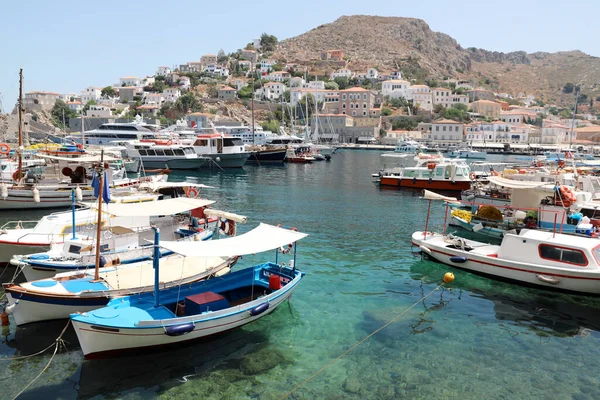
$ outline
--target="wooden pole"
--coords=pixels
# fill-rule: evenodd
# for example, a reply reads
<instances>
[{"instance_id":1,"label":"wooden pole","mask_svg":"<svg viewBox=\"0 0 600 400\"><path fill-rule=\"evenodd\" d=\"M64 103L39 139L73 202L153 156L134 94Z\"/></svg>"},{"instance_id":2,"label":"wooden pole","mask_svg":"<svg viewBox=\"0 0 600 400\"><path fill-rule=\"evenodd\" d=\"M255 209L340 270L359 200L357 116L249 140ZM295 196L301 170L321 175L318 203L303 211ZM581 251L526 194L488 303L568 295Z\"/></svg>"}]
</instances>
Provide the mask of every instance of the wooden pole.
<instances>
[{"instance_id":1,"label":"wooden pole","mask_svg":"<svg viewBox=\"0 0 600 400\"><path fill-rule=\"evenodd\" d=\"M443 233L445 236L446 232L447 221L448 211L448 203L446 203L445 212L444 222Z\"/></svg>"},{"instance_id":2,"label":"wooden pole","mask_svg":"<svg viewBox=\"0 0 600 400\"><path fill-rule=\"evenodd\" d=\"M428 223L430 214L431 201L433 200L429 200L428 207L427 215L426 220L425 230L423 234L424 239L426 239L427 231L428 227Z\"/></svg>"},{"instance_id":3,"label":"wooden pole","mask_svg":"<svg viewBox=\"0 0 600 400\"><path fill-rule=\"evenodd\" d=\"M100 166L96 172L98 175L99 182L98 205L98 213L96 235L95 267L94 281L99 280L100 256L101 227L102 217L103 186L104 182L103 181L104 168L103 167L103 155L104 151L102 148L101 153Z\"/></svg>"}]
</instances>

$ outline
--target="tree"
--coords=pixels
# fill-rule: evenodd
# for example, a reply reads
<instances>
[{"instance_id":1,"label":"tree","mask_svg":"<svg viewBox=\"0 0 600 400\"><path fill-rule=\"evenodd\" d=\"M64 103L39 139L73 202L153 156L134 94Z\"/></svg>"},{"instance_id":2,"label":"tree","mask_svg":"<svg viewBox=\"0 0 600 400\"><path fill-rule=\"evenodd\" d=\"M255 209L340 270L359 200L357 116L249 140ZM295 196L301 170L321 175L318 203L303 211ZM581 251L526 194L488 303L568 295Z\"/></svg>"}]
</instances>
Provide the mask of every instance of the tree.
<instances>
[{"instance_id":1,"label":"tree","mask_svg":"<svg viewBox=\"0 0 600 400\"><path fill-rule=\"evenodd\" d=\"M196 97L192 92L189 92L184 95L178 98L175 104L175 108L179 111L184 113L202 111L202 106Z\"/></svg>"},{"instance_id":2,"label":"tree","mask_svg":"<svg viewBox=\"0 0 600 400\"><path fill-rule=\"evenodd\" d=\"M267 33L263 33L261 36L260 41L261 48L263 52L270 52L275 51L278 43L278 38L273 35L268 35Z\"/></svg>"},{"instance_id":3,"label":"tree","mask_svg":"<svg viewBox=\"0 0 600 400\"><path fill-rule=\"evenodd\" d=\"M440 114L444 113L445 109L446 108L442 105L444 104L436 104L433 109L434 113L439 114Z\"/></svg>"},{"instance_id":4,"label":"tree","mask_svg":"<svg viewBox=\"0 0 600 400\"><path fill-rule=\"evenodd\" d=\"M384 116L388 116L392 114L392 110L391 109L386 107L382 107L381 111L381 115Z\"/></svg>"},{"instance_id":5,"label":"tree","mask_svg":"<svg viewBox=\"0 0 600 400\"><path fill-rule=\"evenodd\" d=\"M567 94L572 93L573 93L575 86L573 83L566 83L563 87L562 91Z\"/></svg>"},{"instance_id":6,"label":"tree","mask_svg":"<svg viewBox=\"0 0 600 400\"><path fill-rule=\"evenodd\" d=\"M104 97L108 97L113 98L118 96L117 93L112 86L108 86L104 88L103 88L101 92L101 96Z\"/></svg>"},{"instance_id":7,"label":"tree","mask_svg":"<svg viewBox=\"0 0 600 400\"><path fill-rule=\"evenodd\" d=\"M572 117L572 113L568 110L567 109L563 109L559 114L559 116L563 119L573 118Z\"/></svg>"},{"instance_id":8,"label":"tree","mask_svg":"<svg viewBox=\"0 0 600 400\"><path fill-rule=\"evenodd\" d=\"M65 129L69 122L69 118L77 118L77 113L69 108L64 101L60 100L56 100L55 104L51 111L52 121L55 126ZM64 125L63 122L63 117L64 119Z\"/></svg>"},{"instance_id":9,"label":"tree","mask_svg":"<svg viewBox=\"0 0 600 400\"><path fill-rule=\"evenodd\" d=\"M271 119L266 121L262 122L262 127L264 131L277 132L279 132L280 126L279 120Z\"/></svg>"},{"instance_id":10,"label":"tree","mask_svg":"<svg viewBox=\"0 0 600 400\"><path fill-rule=\"evenodd\" d=\"M219 64L223 64L227 62L229 58L225 53L223 49L220 49L217 55L217 61Z\"/></svg>"},{"instance_id":11,"label":"tree","mask_svg":"<svg viewBox=\"0 0 600 400\"><path fill-rule=\"evenodd\" d=\"M152 85L152 89L156 92L158 92L162 93L167 86L164 80L156 80L155 81Z\"/></svg>"},{"instance_id":12,"label":"tree","mask_svg":"<svg viewBox=\"0 0 600 400\"><path fill-rule=\"evenodd\" d=\"M339 90L339 84L334 81L330 81L325 83L325 89L330 90Z\"/></svg>"},{"instance_id":13,"label":"tree","mask_svg":"<svg viewBox=\"0 0 600 400\"><path fill-rule=\"evenodd\" d=\"M462 110L454 107L449 107L451 108L446 108L444 112L444 118L462 122L468 118L466 112L466 110Z\"/></svg>"},{"instance_id":14,"label":"tree","mask_svg":"<svg viewBox=\"0 0 600 400\"><path fill-rule=\"evenodd\" d=\"M415 129L416 128L418 124L415 120L408 117L401 117L394 119L392 122L392 129L395 130L406 130L410 131Z\"/></svg>"},{"instance_id":15,"label":"tree","mask_svg":"<svg viewBox=\"0 0 600 400\"><path fill-rule=\"evenodd\" d=\"M89 109L91 105L96 105L97 103L96 101L92 99L87 102L83 109L83 112L85 112Z\"/></svg>"},{"instance_id":16,"label":"tree","mask_svg":"<svg viewBox=\"0 0 600 400\"><path fill-rule=\"evenodd\" d=\"M343 90L347 89L350 85L349 80L347 77L336 77L334 80L334 82L338 84L339 90Z\"/></svg>"},{"instance_id":17,"label":"tree","mask_svg":"<svg viewBox=\"0 0 600 400\"><path fill-rule=\"evenodd\" d=\"M556 107L552 107L547 111L551 114L554 115L558 115L559 113L558 109Z\"/></svg>"},{"instance_id":18,"label":"tree","mask_svg":"<svg viewBox=\"0 0 600 400\"><path fill-rule=\"evenodd\" d=\"M277 63L273 65L272 66L272 70L275 71L282 71L283 67L283 65L282 64L278 62L279 63Z\"/></svg>"},{"instance_id":19,"label":"tree","mask_svg":"<svg viewBox=\"0 0 600 400\"><path fill-rule=\"evenodd\" d=\"M465 112L467 112L468 108L469 107L465 104L461 103L457 103L453 104L452 108L455 108Z\"/></svg>"},{"instance_id":20,"label":"tree","mask_svg":"<svg viewBox=\"0 0 600 400\"><path fill-rule=\"evenodd\" d=\"M252 97L252 89L251 85L247 85L239 90L238 93L238 97L241 98L248 98L248 99Z\"/></svg>"}]
</instances>

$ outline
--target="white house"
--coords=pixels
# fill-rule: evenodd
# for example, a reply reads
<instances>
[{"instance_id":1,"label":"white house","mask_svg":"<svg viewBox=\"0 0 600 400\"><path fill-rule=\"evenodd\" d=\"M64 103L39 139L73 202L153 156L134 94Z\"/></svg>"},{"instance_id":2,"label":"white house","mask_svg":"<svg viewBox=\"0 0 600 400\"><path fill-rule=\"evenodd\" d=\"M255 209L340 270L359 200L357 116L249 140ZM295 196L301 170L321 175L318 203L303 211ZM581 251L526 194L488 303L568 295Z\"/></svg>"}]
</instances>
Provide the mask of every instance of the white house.
<instances>
[{"instance_id":1,"label":"white house","mask_svg":"<svg viewBox=\"0 0 600 400\"><path fill-rule=\"evenodd\" d=\"M90 101L93 100L97 102L101 97L101 93L102 89L101 88L93 87L88 87L82 91L81 100L82 104L86 104Z\"/></svg>"},{"instance_id":2,"label":"white house","mask_svg":"<svg viewBox=\"0 0 600 400\"><path fill-rule=\"evenodd\" d=\"M312 81L308 82L305 82L301 87L306 89L319 90L325 90L325 82L323 81Z\"/></svg>"},{"instance_id":3,"label":"white house","mask_svg":"<svg viewBox=\"0 0 600 400\"><path fill-rule=\"evenodd\" d=\"M413 91L411 90L411 86L409 82L404 80L390 80L382 82L382 95L385 97L394 98L398 98L402 97L410 101L413 97Z\"/></svg>"},{"instance_id":4,"label":"white house","mask_svg":"<svg viewBox=\"0 0 600 400\"><path fill-rule=\"evenodd\" d=\"M428 85L412 85L410 88L413 104L418 106L421 110L430 111L433 109L433 100L431 90Z\"/></svg>"},{"instance_id":5,"label":"white house","mask_svg":"<svg viewBox=\"0 0 600 400\"><path fill-rule=\"evenodd\" d=\"M285 91L286 87L283 83L277 82L269 82L264 85L263 92L264 97L270 100L279 100Z\"/></svg>"},{"instance_id":6,"label":"white house","mask_svg":"<svg viewBox=\"0 0 600 400\"><path fill-rule=\"evenodd\" d=\"M163 104L164 98L162 94L158 93L149 93L145 96L144 100L144 104L147 105L154 105L159 106Z\"/></svg>"},{"instance_id":7,"label":"white house","mask_svg":"<svg viewBox=\"0 0 600 400\"><path fill-rule=\"evenodd\" d=\"M181 92L179 88L165 88L163 92L163 96L165 100L165 101L174 102L181 96Z\"/></svg>"},{"instance_id":8,"label":"white house","mask_svg":"<svg viewBox=\"0 0 600 400\"><path fill-rule=\"evenodd\" d=\"M70 102L72 101L67 101L66 104L69 109L79 114L83 108L85 106L81 103L83 102L76 101Z\"/></svg>"},{"instance_id":9,"label":"white house","mask_svg":"<svg viewBox=\"0 0 600 400\"><path fill-rule=\"evenodd\" d=\"M290 87L303 87L303 85L307 82L301 77L291 77L289 83Z\"/></svg>"},{"instance_id":10,"label":"white house","mask_svg":"<svg viewBox=\"0 0 600 400\"><path fill-rule=\"evenodd\" d=\"M350 79L354 77L354 73L349 69L344 68L338 70L331 73L331 75L330 79L334 80L336 78L346 78Z\"/></svg>"},{"instance_id":11,"label":"white house","mask_svg":"<svg viewBox=\"0 0 600 400\"><path fill-rule=\"evenodd\" d=\"M436 143L449 144L453 143L457 144L462 142L463 138L463 124L452 120L444 119L431 122L431 132L427 135L428 140Z\"/></svg>"},{"instance_id":12,"label":"white house","mask_svg":"<svg viewBox=\"0 0 600 400\"><path fill-rule=\"evenodd\" d=\"M331 90L324 90L301 88L294 88L290 90L290 104L293 106L297 104L305 95L310 94L315 98L318 103L330 103L339 102L339 91ZM314 108L314 104L310 106Z\"/></svg>"},{"instance_id":13,"label":"white house","mask_svg":"<svg viewBox=\"0 0 600 400\"><path fill-rule=\"evenodd\" d=\"M88 117L107 118L111 116L111 111L109 107L102 105L91 105L87 111L86 114L87 118Z\"/></svg>"},{"instance_id":14,"label":"white house","mask_svg":"<svg viewBox=\"0 0 600 400\"><path fill-rule=\"evenodd\" d=\"M179 84L180 88L188 90L191 86L191 81L189 77L185 76L181 76L180 78L179 76Z\"/></svg>"},{"instance_id":15,"label":"white house","mask_svg":"<svg viewBox=\"0 0 600 400\"><path fill-rule=\"evenodd\" d=\"M267 79L266 80L278 82L282 82L286 79L290 78L291 74L289 72L285 71L272 71L260 77L263 79Z\"/></svg>"},{"instance_id":16,"label":"white house","mask_svg":"<svg viewBox=\"0 0 600 400\"><path fill-rule=\"evenodd\" d=\"M129 76L125 77L121 77L119 82L119 86L124 87L138 87L143 86L143 79L138 78L133 76Z\"/></svg>"},{"instance_id":17,"label":"white house","mask_svg":"<svg viewBox=\"0 0 600 400\"><path fill-rule=\"evenodd\" d=\"M270 71L273 68L271 67L277 63L277 61L273 59L262 59L260 62L260 67L261 73L265 73Z\"/></svg>"},{"instance_id":18,"label":"white house","mask_svg":"<svg viewBox=\"0 0 600 400\"><path fill-rule=\"evenodd\" d=\"M546 124L546 122L542 128L541 137L541 144L555 144L568 143L576 139L576 129L571 130L568 126L559 124Z\"/></svg>"},{"instance_id":19,"label":"white house","mask_svg":"<svg viewBox=\"0 0 600 400\"><path fill-rule=\"evenodd\" d=\"M376 79L379 77L379 73L377 69L375 68L370 68L367 70L367 74L366 78L369 79Z\"/></svg>"},{"instance_id":20,"label":"white house","mask_svg":"<svg viewBox=\"0 0 600 400\"><path fill-rule=\"evenodd\" d=\"M252 65L252 63L248 60L239 60L238 63L240 69L243 70L247 70L251 69Z\"/></svg>"},{"instance_id":21,"label":"white house","mask_svg":"<svg viewBox=\"0 0 600 400\"><path fill-rule=\"evenodd\" d=\"M169 67L165 66L159 66L157 69L156 75L159 76L166 76L170 74L171 73L171 69Z\"/></svg>"}]
</instances>

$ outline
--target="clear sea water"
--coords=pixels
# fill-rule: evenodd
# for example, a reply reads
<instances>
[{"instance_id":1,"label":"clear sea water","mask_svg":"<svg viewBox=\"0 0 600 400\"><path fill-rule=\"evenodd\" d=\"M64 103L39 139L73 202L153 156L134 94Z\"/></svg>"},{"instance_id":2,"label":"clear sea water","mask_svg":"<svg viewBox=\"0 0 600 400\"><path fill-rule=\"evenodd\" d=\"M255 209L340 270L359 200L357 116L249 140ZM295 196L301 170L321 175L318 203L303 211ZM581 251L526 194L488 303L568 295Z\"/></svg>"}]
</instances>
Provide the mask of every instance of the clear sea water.
<instances>
[{"instance_id":1,"label":"clear sea water","mask_svg":"<svg viewBox=\"0 0 600 400\"><path fill-rule=\"evenodd\" d=\"M249 216L248 230L260 222L291 225L311 235L298 245L298 267L308 273L290 301L260 321L214 339L167 352L109 360L84 362L72 329L66 333L67 349L57 355L47 371L19 398L168 399L192 398L213 399L278 399L354 345L417 302L416 307L367 340L291 394L292 399L600 399L600 299L556 293L520 287L465 273L411 254L410 233L423 229L427 205L418 192L383 190L373 183L370 175L381 167L380 152L346 150L334 155L332 162L274 167L248 167L236 172L204 172L192 175L173 175L171 179L205 183L216 187L203 192L221 208ZM66 321L33 324L3 333L0 355L5 357L31 354L53 343ZM43 369L51 356L51 352L23 361L0 361L1 398L12 398ZM454 283L421 300L424 295L437 287L448 270L457 277ZM432 205L432 227L441 229L444 217L442 205ZM235 268L241 268L269 258L271 253L244 258ZM30 214L2 216L3 220L35 217ZM11 269L2 274L3 281L10 279Z\"/></svg>"}]
</instances>

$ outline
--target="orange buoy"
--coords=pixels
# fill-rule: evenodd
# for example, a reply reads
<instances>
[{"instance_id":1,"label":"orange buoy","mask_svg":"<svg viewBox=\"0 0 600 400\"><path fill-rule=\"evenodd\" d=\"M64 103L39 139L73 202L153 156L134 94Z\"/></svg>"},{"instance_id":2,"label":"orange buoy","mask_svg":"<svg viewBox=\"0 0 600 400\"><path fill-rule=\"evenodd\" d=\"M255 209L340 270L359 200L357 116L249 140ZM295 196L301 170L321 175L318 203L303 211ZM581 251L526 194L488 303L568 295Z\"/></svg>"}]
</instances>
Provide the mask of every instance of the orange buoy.
<instances>
[{"instance_id":1,"label":"orange buoy","mask_svg":"<svg viewBox=\"0 0 600 400\"><path fill-rule=\"evenodd\" d=\"M281 289L281 280L280 276L273 274L271 274L269 278L269 289L273 290L277 290Z\"/></svg>"},{"instance_id":2,"label":"orange buoy","mask_svg":"<svg viewBox=\"0 0 600 400\"><path fill-rule=\"evenodd\" d=\"M0 314L1 326L8 326L9 324L9 317L5 310L2 310L4 311Z\"/></svg>"}]
</instances>

